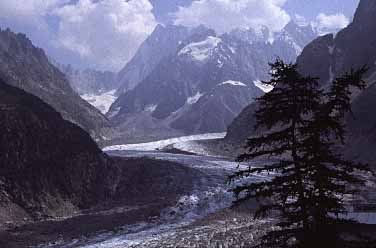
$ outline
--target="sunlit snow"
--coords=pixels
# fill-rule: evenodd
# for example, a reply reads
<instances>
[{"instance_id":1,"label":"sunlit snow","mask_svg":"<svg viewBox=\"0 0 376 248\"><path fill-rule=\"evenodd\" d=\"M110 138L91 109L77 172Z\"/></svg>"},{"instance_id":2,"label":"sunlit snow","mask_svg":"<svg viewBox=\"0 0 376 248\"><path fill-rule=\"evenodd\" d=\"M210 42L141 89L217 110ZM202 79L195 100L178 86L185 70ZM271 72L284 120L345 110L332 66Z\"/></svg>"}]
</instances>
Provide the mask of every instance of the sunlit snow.
<instances>
[{"instance_id":1,"label":"sunlit snow","mask_svg":"<svg viewBox=\"0 0 376 248\"><path fill-rule=\"evenodd\" d=\"M153 104L151 105L149 105L144 108L144 111L150 113L152 113L156 110L157 106L158 105Z\"/></svg>"},{"instance_id":2,"label":"sunlit snow","mask_svg":"<svg viewBox=\"0 0 376 248\"><path fill-rule=\"evenodd\" d=\"M111 105L115 102L116 98L115 94L116 90L112 90L99 95L89 94L85 94L81 96L82 98L88 102L93 106L99 110L104 114L107 113L110 108Z\"/></svg>"},{"instance_id":3,"label":"sunlit snow","mask_svg":"<svg viewBox=\"0 0 376 248\"><path fill-rule=\"evenodd\" d=\"M190 105L197 103L198 101L204 94L203 94L199 92L198 92L193 96L189 97L187 100L187 104L191 104Z\"/></svg>"},{"instance_id":4,"label":"sunlit snow","mask_svg":"<svg viewBox=\"0 0 376 248\"><path fill-rule=\"evenodd\" d=\"M226 81L220 84L221 85L228 85L237 86L241 86L246 87L247 85L243 83L238 81L229 80L227 81Z\"/></svg>"},{"instance_id":5,"label":"sunlit snow","mask_svg":"<svg viewBox=\"0 0 376 248\"><path fill-rule=\"evenodd\" d=\"M269 85L267 85L263 83L259 80L257 80L253 82L255 86L262 90L263 92L267 93L273 90L274 87Z\"/></svg>"},{"instance_id":6,"label":"sunlit snow","mask_svg":"<svg viewBox=\"0 0 376 248\"><path fill-rule=\"evenodd\" d=\"M205 40L200 42L192 43L186 46L180 51L178 55L188 54L195 60L200 61L204 61L208 59L211 54L213 49L217 47L220 42L222 41L219 37L210 36Z\"/></svg>"}]
</instances>

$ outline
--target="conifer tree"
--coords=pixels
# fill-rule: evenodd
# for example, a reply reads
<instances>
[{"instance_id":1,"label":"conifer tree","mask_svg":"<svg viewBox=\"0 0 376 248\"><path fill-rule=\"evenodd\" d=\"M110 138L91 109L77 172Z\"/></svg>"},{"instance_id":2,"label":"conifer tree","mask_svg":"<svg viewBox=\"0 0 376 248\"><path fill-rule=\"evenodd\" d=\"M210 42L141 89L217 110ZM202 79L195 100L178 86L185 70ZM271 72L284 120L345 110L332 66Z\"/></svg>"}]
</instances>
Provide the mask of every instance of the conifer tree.
<instances>
[{"instance_id":1,"label":"conifer tree","mask_svg":"<svg viewBox=\"0 0 376 248\"><path fill-rule=\"evenodd\" d=\"M355 194L354 186L364 183L355 173L362 171L368 171L368 167L363 164L357 163L344 159L340 152L341 146L345 144L345 130L344 119L346 114L351 112L351 104L350 97L352 88L363 90L367 84L361 79L368 69L364 67L356 71L352 70L343 76L338 78L333 81L329 91L323 95L321 102L313 111L312 117L305 127L301 129L302 137L302 163L308 170L305 181L305 184L309 191L308 200L310 224L308 235L303 247L318 247L322 246L331 247L348 247L351 243L341 239L336 227L348 221L337 217L346 214L345 204L343 200L345 196Z\"/></svg>"},{"instance_id":2,"label":"conifer tree","mask_svg":"<svg viewBox=\"0 0 376 248\"><path fill-rule=\"evenodd\" d=\"M254 173L275 173L270 181L243 183L235 187L234 191L237 197L237 203L253 198L264 200L254 217L262 217L271 213L276 214L279 221L277 230L268 233L262 240L260 247L318 247L325 238L334 245L339 244L339 235L330 229L341 220L336 216L345 213L343 198L345 194L353 193L347 186L351 184L362 183L353 173L355 169L363 169L363 165L344 160L336 151L337 144L344 141L345 129L343 122L344 116L350 109L350 87L356 87L362 89L365 85L362 80L366 67L356 72L352 71L344 76L335 80L329 92L325 92L319 88L318 78L304 77L298 73L296 64L286 64L279 59L271 65L271 80L263 83L275 87L273 91L257 99L259 107L255 114L257 121L255 128L265 130L263 134L249 139L246 146L246 152L237 159L241 162L262 158L266 158L271 162L256 168L251 168L237 172L230 179L235 180L247 177Z\"/></svg>"}]
</instances>

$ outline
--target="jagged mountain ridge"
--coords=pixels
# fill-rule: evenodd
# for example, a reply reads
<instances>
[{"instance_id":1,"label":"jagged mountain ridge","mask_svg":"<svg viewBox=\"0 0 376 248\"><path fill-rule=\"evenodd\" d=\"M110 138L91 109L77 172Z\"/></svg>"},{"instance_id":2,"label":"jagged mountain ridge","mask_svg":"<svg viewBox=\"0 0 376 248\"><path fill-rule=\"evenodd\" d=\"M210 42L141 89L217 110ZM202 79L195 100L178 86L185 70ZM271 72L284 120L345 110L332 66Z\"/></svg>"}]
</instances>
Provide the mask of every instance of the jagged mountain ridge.
<instances>
[{"instance_id":1,"label":"jagged mountain ridge","mask_svg":"<svg viewBox=\"0 0 376 248\"><path fill-rule=\"evenodd\" d=\"M50 63L43 50L34 46L30 40L23 34L16 34L8 29L6 30L0 30L0 71L7 83L22 89L30 93L39 97L44 101L49 104L60 113L62 114L63 118L77 124L86 130L93 137L99 140L105 135L110 127L110 123L100 112L85 101L74 91L63 73Z\"/></svg>"},{"instance_id":2,"label":"jagged mountain ridge","mask_svg":"<svg viewBox=\"0 0 376 248\"><path fill-rule=\"evenodd\" d=\"M294 60L301 50L304 44L309 42L316 36L312 28L301 27L291 22L282 32L272 35L265 27L261 33L253 30L235 30L229 33L219 36L213 31L202 26L190 31L190 35L187 39L178 41L173 48L177 47L176 51L171 55L164 57L151 73L132 90L121 95L111 107L108 116L117 125L125 129L124 123L144 113L142 118L147 118L155 123L175 129L186 134L224 131L235 116L256 97L264 93L253 83L268 78L268 62L272 61L278 54L286 60ZM234 84L228 84L226 88L231 90L217 90L226 82L239 82Z\"/></svg>"}]
</instances>

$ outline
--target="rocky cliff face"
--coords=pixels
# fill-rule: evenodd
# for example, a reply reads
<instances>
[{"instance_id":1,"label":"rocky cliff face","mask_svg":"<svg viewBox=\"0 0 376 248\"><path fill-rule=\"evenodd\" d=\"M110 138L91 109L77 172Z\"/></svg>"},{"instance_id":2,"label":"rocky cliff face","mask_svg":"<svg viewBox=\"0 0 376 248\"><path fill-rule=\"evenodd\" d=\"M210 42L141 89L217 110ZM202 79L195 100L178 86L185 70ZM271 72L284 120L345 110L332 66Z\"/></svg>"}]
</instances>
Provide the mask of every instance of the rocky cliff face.
<instances>
[{"instance_id":1,"label":"rocky cliff face","mask_svg":"<svg viewBox=\"0 0 376 248\"><path fill-rule=\"evenodd\" d=\"M93 137L99 140L105 135L106 131L110 126L108 121L101 113L88 103L80 98L78 94L74 92L66 78L60 71L49 62L43 50L38 48L34 47L30 40L23 34L16 34L9 30L0 31L0 72L8 83L24 90L40 98L62 114L63 118L77 124L86 130Z\"/></svg>"},{"instance_id":2,"label":"rocky cliff face","mask_svg":"<svg viewBox=\"0 0 376 248\"><path fill-rule=\"evenodd\" d=\"M330 35L320 38L316 40L305 48L302 54L298 59L298 64L304 73L320 77L323 85L327 85L334 78L353 68L356 69L368 64L369 70L365 80L370 84L368 88L360 94L354 94L353 106L353 116L349 115L346 121L348 126L349 136L346 149L346 152L349 157L356 158L368 162L373 162L375 157L376 131L374 128L376 122L374 109L376 105L375 99L376 63L376 1L368 0L361 0L355 14L353 22L346 28L340 31L336 36Z\"/></svg>"},{"instance_id":3,"label":"rocky cliff face","mask_svg":"<svg viewBox=\"0 0 376 248\"><path fill-rule=\"evenodd\" d=\"M9 221L17 221L23 218L35 219L51 216L62 216L69 215L78 209L87 208L108 199L114 194L118 179L118 169L114 164L97 146L87 133L77 126L63 119L59 113L38 98L18 88L8 85L1 81L0 86L0 132L0 224Z\"/></svg>"},{"instance_id":4,"label":"rocky cliff face","mask_svg":"<svg viewBox=\"0 0 376 248\"><path fill-rule=\"evenodd\" d=\"M214 31L201 26L190 31L190 37L180 41L178 46L173 48L169 56L164 57L146 77L132 90L121 95L111 107L108 116L116 125L125 129L125 123L146 122L155 124L142 132L147 133L165 128L171 128L185 134L190 134L225 131L227 126L239 112L263 92L254 82L268 78L268 62L274 60L277 54L288 60L294 60L301 50L303 46L314 38L315 34L311 28L303 27L290 23L283 31L272 36L266 27L260 32L251 29L247 30L235 30L220 36L216 35ZM135 127L135 134L142 126ZM183 27L175 27L176 30Z\"/></svg>"},{"instance_id":5,"label":"rocky cliff face","mask_svg":"<svg viewBox=\"0 0 376 248\"><path fill-rule=\"evenodd\" d=\"M376 83L373 83L368 89L363 92L353 101L352 106L353 114L348 116L347 121L348 129L350 133L349 134L348 142L345 151L347 156L358 159L364 162L368 162L374 169L375 167L374 162L376 158L376 117L375 113L376 101Z\"/></svg>"},{"instance_id":6,"label":"rocky cliff face","mask_svg":"<svg viewBox=\"0 0 376 248\"><path fill-rule=\"evenodd\" d=\"M306 47L298 58L297 61L303 73L320 77L323 84L327 84L333 78L341 75L352 68L359 68L366 64L371 68L368 76L372 77L376 70L376 55L375 51L376 37L374 33L376 29L376 22L374 21L376 17L376 5L375 1L369 0L361 0L355 14L353 22L349 26L342 30L335 36L329 35L319 38Z\"/></svg>"}]
</instances>

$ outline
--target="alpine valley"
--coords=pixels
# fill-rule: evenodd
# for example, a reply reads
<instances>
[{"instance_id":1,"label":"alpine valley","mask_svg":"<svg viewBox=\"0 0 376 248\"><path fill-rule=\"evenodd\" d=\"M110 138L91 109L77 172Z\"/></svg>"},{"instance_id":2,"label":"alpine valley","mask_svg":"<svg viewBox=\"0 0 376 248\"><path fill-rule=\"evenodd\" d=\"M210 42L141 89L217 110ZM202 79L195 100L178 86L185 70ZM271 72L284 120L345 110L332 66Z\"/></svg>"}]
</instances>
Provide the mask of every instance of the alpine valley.
<instances>
[{"instance_id":1,"label":"alpine valley","mask_svg":"<svg viewBox=\"0 0 376 248\"><path fill-rule=\"evenodd\" d=\"M346 126L346 145L327 142L348 159L368 163L370 171L350 170L365 182L364 187L345 195L341 203L348 212L335 213L342 218L359 221L340 228L339 233L352 240L365 236L374 248L376 233L376 181L375 176L376 114L376 0L360 0L353 18L344 1L337 0L325 5L323 1L294 0L280 1L238 1L233 11L240 11L248 3L259 7L278 6L289 17L276 32L271 25L252 25L257 27L234 27L231 31L219 32L200 23L196 25L179 25L171 20L189 8L200 7L205 15L205 4L215 3L228 4L232 1L206 0L175 0L171 1L143 0L117 0L39 1L29 0L15 8L19 16L11 30L7 21L15 5L0 13L0 248L124 248L195 247L199 248L254 247L264 234L277 230L277 216L255 219L250 215L267 201L248 200L235 205L237 195L233 189L248 184L267 184L280 176L274 168L266 173L247 173L276 162L266 156L250 161L237 161L250 138L266 134L264 129L256 129L260 97L267 98L280 89L276 84L267 84L275 72L270 66L275 60L297 65L295 73L320 79L310 92L323 92L331 87L333 80L351 69L367 66L365 89L346 92L353 111L337 124ZM22 18L31 18L30 27L22 30L36 30L46 36L50 28L65 32L72 23L81 23L89 16L90 21L100 22L93 33L92 26L80 26L81 31L90 37L84 46L100 36L113 48L118 41L109 39L113 33L136 35L139 40L129 59L110 71L98 67L103 62L83 65L65 58L74 51L55 52L63 46L56 41L67 33L56 32L48 46L39 49L40 39L16 32ZM97 51L77 46L73 33L63 43L79 50L82 61ZM154 6L152 14L160 16L144 22L142 14L132 14L132 7L143 13ZM327 94L309 106L320 114L327 111L312 106L325 106ZM131 30L132 20L145 26L152 25L150 30ZM321 134L325 128L310 119L313 110L304 121L317 128ZM328 24L324 28L318 24L320 20L327 24L334 20L345 24L340 29ZM331 14L335 9L345 14L326 15L320 12L323 4ZM245 172L248 176L238 181L228 181L230 177ZM109 23L117 27L103 34L98 31ZM298 10L311 13L316 19L305 20ZM270 122L282 117L270 111ZM28 11L39 9L42 14L28 16ZM114 52L129 54L126 43L124 48ZM308 145L321 139L308 139L304 140ZM289 152L276 150L282 156L290 156ZM280 194L288 204L291 196ZM50 11L55 4L61 8ZM117 4L123 8L110 9ZM279 11L271 8L273 16ZM279 187L292 183L285 181ZM97 13L106 18L96 18Z\"/></svg>"}]
</instances>

